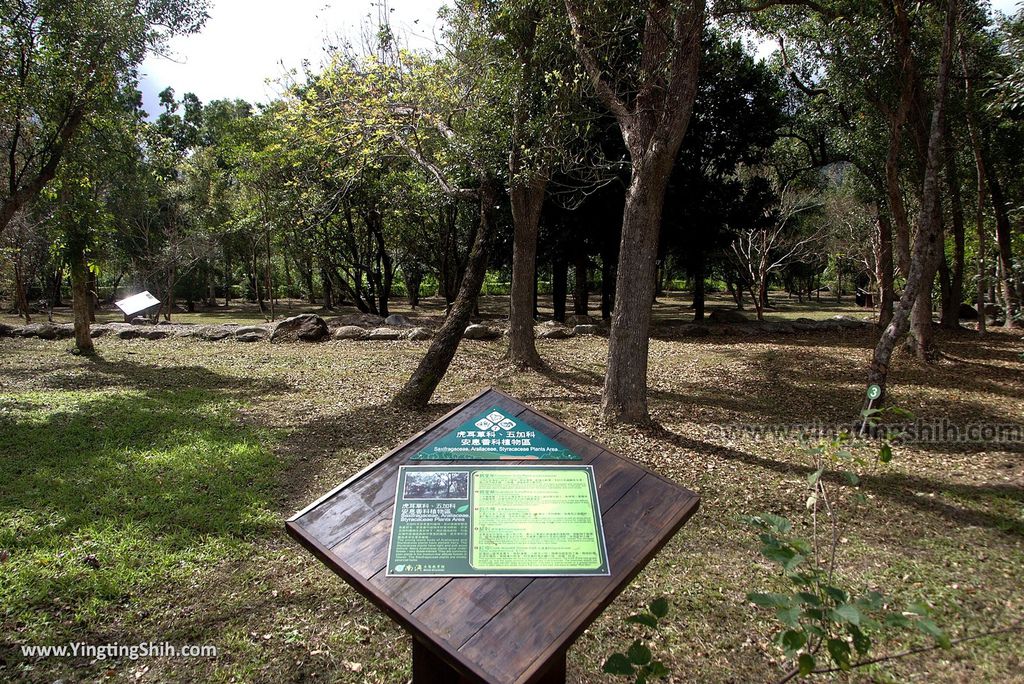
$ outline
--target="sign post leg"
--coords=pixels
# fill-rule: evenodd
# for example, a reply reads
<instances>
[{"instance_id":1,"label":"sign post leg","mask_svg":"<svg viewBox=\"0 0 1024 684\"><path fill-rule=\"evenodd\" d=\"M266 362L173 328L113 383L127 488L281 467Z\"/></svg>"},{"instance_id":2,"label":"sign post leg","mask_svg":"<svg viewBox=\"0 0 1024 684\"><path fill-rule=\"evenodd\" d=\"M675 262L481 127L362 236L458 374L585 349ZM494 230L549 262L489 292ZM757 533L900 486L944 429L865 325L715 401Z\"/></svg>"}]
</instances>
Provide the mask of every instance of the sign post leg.
<instances>
[{"instance_id":1,"label":"sign post leg","mask_svg":"<svg viewBox=\"0 0 1024 684\"><path fill-rule=\"evenodd\" d=\"M413 636L413 661L412 665L413 675L412 684L478 684L479 680L474 677L468 677L459 673L444 660L436 655L417 638ZM566 684L566 651L562 650L554 654L538 677L533 680L533 684Z\"/></svg>"},{"instance_id":2,"label":"sign post leg","mask_svg":"<svg viewBox=\"0 0 1024 684\"><path fill-rule=\"evenodd\" d=\"M412 656L413 684L471 684L472 680L463 676L453 668L444 660L436 655L417 638L413 636L413 652Z\"/></svg>"}]
</instances>

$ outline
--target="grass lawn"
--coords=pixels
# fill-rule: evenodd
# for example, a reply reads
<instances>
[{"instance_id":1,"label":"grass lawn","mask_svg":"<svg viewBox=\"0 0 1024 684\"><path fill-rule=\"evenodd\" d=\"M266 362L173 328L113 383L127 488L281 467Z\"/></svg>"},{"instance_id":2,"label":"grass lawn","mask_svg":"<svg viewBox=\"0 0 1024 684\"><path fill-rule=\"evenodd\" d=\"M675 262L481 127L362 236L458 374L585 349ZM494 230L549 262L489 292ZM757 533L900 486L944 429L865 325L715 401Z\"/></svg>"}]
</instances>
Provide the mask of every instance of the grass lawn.
<instances>
[{"instance_id":1,"label":"grass lawn","mask_svg":"<svg viewBox=\"0 0 1024 684\"><path fill-rule=\"evenodd\" d=\"M745 602L746 591L775 591L784 585L760 554L756 534L739 520L742 515L773 511L804 525L805 462L790 442L725 433L715 426L739 424L846 423L859 407L871 335L859 332L765 337L681 338L671 321L687 319L682 297L663 302L651 351L651 408L660 429L608 428L597 419L607 341L597 336L538 342L550 372L513 374L501 365L501 342L465 342L428 412L396 418L386 402L411 372L428 342L330 342L314 346L225 343L97 339L98 360L66 354L68 342L0 339L0 680L408 682L410 638L284 534L282 520L478 390L492 383L703 496L701 510L569 651L569 680L575 682L615 681L599 671L604 658L635 638L622 619L656 596L667 595L673 608L659 646L675 681L767 681L780 674L773 616ZM1005 445L916 444L900 447L892 465L862 482L868 502L844 533L840 551L843 579L856 590L878 588L905 602L929 598L939 622L953 638L1007 626L1024 615L1024 443ZM901 355L893 368L892 399L924 419L948 418L951 423L1024 423L1024 340L998 330L980 342L968 332L939 338L946 357L927 369ZM880 670L862 670L852 680L944 681L1023 681L1024 642L1017 633L903 659ZM218 657L109 659L23 657L21 645L73 642L129 644L148 641L216 645ZM770 316L825 317L840 313L782 302ZM930 643L910 633L885 645L886 652Z\"/></svg>"}]
</instances>

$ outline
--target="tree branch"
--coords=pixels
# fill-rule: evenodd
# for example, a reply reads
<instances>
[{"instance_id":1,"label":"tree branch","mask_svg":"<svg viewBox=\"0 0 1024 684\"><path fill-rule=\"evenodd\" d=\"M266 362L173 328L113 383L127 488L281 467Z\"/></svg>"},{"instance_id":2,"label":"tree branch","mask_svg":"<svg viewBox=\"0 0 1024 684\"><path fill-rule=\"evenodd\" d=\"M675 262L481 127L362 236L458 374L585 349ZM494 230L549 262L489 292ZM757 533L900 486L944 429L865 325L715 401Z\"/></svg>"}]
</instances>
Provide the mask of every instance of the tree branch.
<instances>
[{"instance_id":1,"label":"tree branch","mask_svg":"<svg viewBox=\"0 0 1024 684\"><path fill-rule=\"evenodd\" d=\"M583 23L580 18L578 0L564 0L573 36L575 49L585 69L590 77L601 100L616 117L624 125L632 120L633 114L616 92L612 84L606 78L594 54L587 43L583 31Z\"/></svg>"}]
</instances>

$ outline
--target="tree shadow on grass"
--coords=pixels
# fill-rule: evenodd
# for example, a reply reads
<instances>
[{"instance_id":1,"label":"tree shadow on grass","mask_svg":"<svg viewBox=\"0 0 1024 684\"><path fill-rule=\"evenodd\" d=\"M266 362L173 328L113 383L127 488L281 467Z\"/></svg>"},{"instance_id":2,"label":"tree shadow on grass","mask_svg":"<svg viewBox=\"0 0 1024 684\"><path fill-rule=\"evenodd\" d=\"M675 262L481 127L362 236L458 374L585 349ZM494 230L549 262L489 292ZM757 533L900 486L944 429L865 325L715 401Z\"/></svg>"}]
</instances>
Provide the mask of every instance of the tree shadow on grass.
<instances>
[{"instance_id":1,"label":"tree shadow on grass","mask_svg":"<svg viewBox=\"0 0 1024 684\"><path fill-rule=\"evenodd\" d=\"M304 422L277 443L276 452L290 464L281 482L283 506L293 508L307 504L308 498L317 493L308 491L310 484L326 479L336 485L370 464L455 407L456 403L433 403L421 412L404 413L388 403L372 405L356 406L345 410L326 412Z\"/></svg>"},{"instance_id":2,"label":"tree shadow on grass","mask_svg":"<svg viewBox=\"0 0 1024 684\"><path fill-rule=\"evenodd\" d=\"M1024 489L1010 485L966 485L907 474L891 473L861 475L861 489L890 500L896 504L946 519L960 526L972 526L988 528L1017 538L1024 537L1024 520L990 511L964 508L927 495L947 493L980 505L991 504L991 499L996 498L1019 504L1024 503ZM755 455L740 450L686 437L659 425L647 429L648 437L676 448L699 453L712 453L719 457L772 471L782 475L801 476L810 474L813 470L810 466ZM841 474L828 470L824 476L836 482L841 482Z\"/></svg>"}]
</instances>

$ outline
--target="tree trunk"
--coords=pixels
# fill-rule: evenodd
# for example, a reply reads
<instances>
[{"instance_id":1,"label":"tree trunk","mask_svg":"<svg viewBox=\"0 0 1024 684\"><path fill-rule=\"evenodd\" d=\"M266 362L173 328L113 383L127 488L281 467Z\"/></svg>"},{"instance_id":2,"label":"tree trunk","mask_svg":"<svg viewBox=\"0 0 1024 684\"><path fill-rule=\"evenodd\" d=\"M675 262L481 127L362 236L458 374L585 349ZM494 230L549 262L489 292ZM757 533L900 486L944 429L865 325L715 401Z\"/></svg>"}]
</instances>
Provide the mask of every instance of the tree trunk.
<instances>
[{"instance_id":1,"label":"tree trunk","mask_svg":"<svg viewBox=\"0 0 1024 684\"><path fill-rule=\"evenodd\" d=\"M650 321L654 292L662 208L668 177L688 127L697 90L705 20L705 0L671 4L666 0L651 0L646 4L644 24L639 36L640 64L633 85L636 95L629 105L621 99L588 43L591 27L584 24L579 0L566 0L565 4L577 53L602 102L614 115L631 158L631 178L625 201L615 290L618 301L613 310L601 412L607 420L640 423L649 419L646 397Z\"/></svg>"},{"instance_id":2,"label":"tree trunk","mask_svg":"<svg viewBox=\"0 0 1024 684\"><path fill-rule=\"evenodd\" d=\"M878 251L876 258L877 279L879 286L879 327L884 329L892 319L895 296L894 283L894 269L892 245L892 228L888 216L878 208L876 218Z\"/></svg>"},{"instance_id":3,"label":"tree trunk","mask_svg":"<svg viewBox=\"0 0 1024 684\"><path fill-rule=\"evenodd\" d=\"M411 377L391 402L396 406L419 409L426 406L436 388L444 376L457 350L479 294L486 273L489 245L494 229L493 211L497 201L498 192L495 182L488 178L480 187L480 211L479 224L458 294L444 322L434 338L428 350Z\"/></svg>"},{"instance_id":4,"label":"tree trunk","mask_svg":"<svg viewBox=\"0 0 1024 684\"><path fill-rule=\"evenodd\" d=\"M225 307L230 306L231 296L231 289L233 285L232 278L232 268L230 255L226 246L224 247L224 260L225 264L224 273L224 295Z\"/></svg>"},{"instance_id":5,"label":"tree trunk","mask_svg":"<svg viewBox=\"0 0 1024 684\"><path fill-rule=\"evenodd\" d=\"M705 302L706 298L705 285L705 275L706 257L702 249L698 249L693 266L692 274L693 282L693 297L694 323L702 323L705 318Z\"/></svg>"},{"instance_id":6,"label":"tree trunk","mask_svg":"<svg viewBox=\"0 0 1024 684\"><path fill-rule=\"evenodd\" d=\"M270 321L276 320L275 301L275 293L273 285L272 263L271 240L270 230L268 229L265 236L266 246L266 266L265 270L266 286L266 290L269 301Z\"/></svg>"},{"instance_id":7,"label":"tree trunk","mask_svg":"<svg viewBox=\"0 0 1024 684\"><path fill-rule=\"evenodd\" d=\"M601 311L602 319L610 322L615 302L615 285L617 274L617 265L613 257L608 254L603 254L601 270L602 275L601 290Z\"/></svg>"},{"instance_id":8,"label":"tree trunk","mask_svg":"<svg viewBox=\"0 0 1024 684\"><path fill-rule=\"evenodd\" d=\"M333 280L330 274L326 268L321 268L321 281L323 293L324 307L327 310L333 310L335 303L334 295Z\"/></svg>"},{"instance_id":9,"label":"tree trunk","mask_svg":"<svg viewBox=\"0 0 1024 684\"><path fill-rule=\"evenodd\" d=\"M948 278L948 294L943 300L940 323L944 328L960 329L959 319L960 307L963 300L963 280L965 268L965 232L960 180L951 133L947 124L945 152L946 180L950 199L950 213L953 242L953 259ZM945 264L944 255L941 264Z\"/></svg>"},{"instance_id":10,"label":"tree trunk","mask_svg":"<svg viewBox=\"0 0 1024 684\"><path fill-rule=\"evenodd\" d=\"M514 227L512 277L510 297L510 324L507 359L517 369L541 368L543 363L537 351L534 338L536 275L536 256L540 217L547 181L544 175L536 175L526 179L514 180L510 188L511 207Z\"/></svg>"},{"instance_id":11,"label":"tree trunk","mask_svg":"<svg viewBox=\"0 0 1024 684\"><path fill-rule=\"evenodd\" d=\"M670 157L667 164L635 166L625 205L617 275L615 284L616 302L612 315L607 366L602 404L603 414L607 420L640 423L649 419L646 398L650 319L654 294L657 246L665 188L667 184L668 168L671 162Z\"/></svg>"},{"instance_id":12,"label":"tree trunk","mask_svg":"<svg viewBox=\"0 0 1024 684\"><path fill-rule=\"evenodd\" d=\"M574 254L574 277L573 310L575 315L580 316L589 316L588 262L588 257L582 241L576 244L576 250Z\"/></svg>"},{"instance_id":13,"label":"tree trunk","mask_svg":"<svg viewBox=\"0 0 1024 684\"><path fill-rule=\"evenodd\" d=\"M1006 203L999 180L991 164L986 164L989 189L996 219L996 238L1000 271L999 285L1004 303L1005 322L1003 327L1012 328L1021 327L1019 304L1013 282L1013 274L1011 228Z\"/></svg>"},{"instance_id":14,"label":"tree trunk","mask_svg":"<svg viewBox=\"0 0 1024 684\"><path fill-rule=\"evenodd\" d=\"M557 252L554 257L552 265L552 284L553 318L560 323L564 323L566 319L566 306L568 290L568 274L569 264L563 253Z\"/></svg>"},{"instance_id":15,"label":"tree trunk","mask_svg":"<svg viewBox=\"0 0 1024 684\"><path fill-rule=\"evenodd\" d=\"M13 260L16 307L24 318L26 324L31 323L31 315L28 303L27 292L24 270L24 257L22 249L19 246L16 250L16 255Z\"/></svg>"},{"instance_id":16,"label":"tree trunk","mask_svg":"<svg viewBox=\"0 0 1024 684\"><path fill-rule=\"evenodd\" d=\"M943 249L943 235L941 209L936 202L935 215L932 220L937 226L936 244L930 255L930 262L926 264L920 276L920 283L917 289L917 296L912 309L907 345L919 361L929 363L935 359L934 334L932 303L932 292L937 271L941 262L945 260Z\"/></svg>"},{"instance_id":17,"label":"tree trunk","mask_svg":"<svg viewBox=\"0 0 1024 684\"><path fill-rule=\"evenodd\" d=\"M94 346L91 338L89 312L91 299L88 287L89 270L86 263L85 248L72 248L69 256L72 285L74 324L74 332L77 351L82 354L90 355L94 353Z\"/></svg>"},{"instance_id":18,"label":"tree trunk","mask_svg":"<svg viewBox=\"0 0 1024 684\"><path fill-rule=\"evenodd\" d=\"M906 285L892 319L881 335L869 366L868 379L869 384L877 384L882 390L882 394L873 406L877 408L884 401L887 376L892 353L898 340L904 336L909 328L911 311L925 285L924 279L933 263L939 240L939 178L941 133L944 129L945 105L956 23L958 14L955 0L949 0L943 39L935 101L935 108L932 114L918 222L918 232L910 262Z\"/></svg>"},{"instance_id":19,"label":"tree trunk","mask_svg":"<svg viewBox=\"0 0 1024 684\"><path fill-rule=\"evenodd\" d=\"M414 309L419 306L420 292L423 276L422 270L420 270L418 266L404 266L402 269L403 280L406 290L407 301L410 307Z\"/></svg>"}]
</instances>

